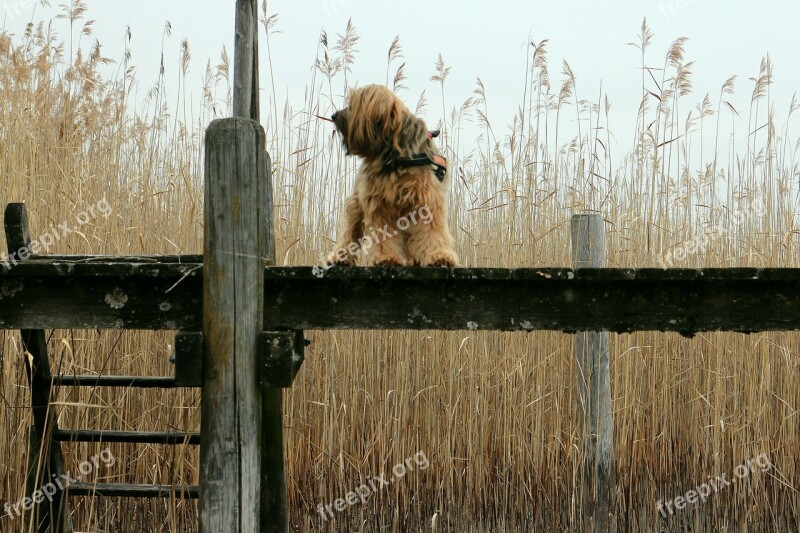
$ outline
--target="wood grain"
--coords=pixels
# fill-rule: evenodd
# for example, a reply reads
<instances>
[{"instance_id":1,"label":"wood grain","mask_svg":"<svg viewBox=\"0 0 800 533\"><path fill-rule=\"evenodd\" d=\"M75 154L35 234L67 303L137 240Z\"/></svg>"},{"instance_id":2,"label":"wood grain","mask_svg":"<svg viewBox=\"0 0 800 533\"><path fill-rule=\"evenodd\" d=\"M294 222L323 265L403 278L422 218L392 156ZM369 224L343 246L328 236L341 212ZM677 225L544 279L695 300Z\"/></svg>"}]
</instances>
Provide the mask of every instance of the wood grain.
<instances>
[{"instance_id":1,"label":"wood grain","mask_svg":"<svg viewBox=\"0 0 800 533\"><path fill-rule=\"evenodd\" d=\"M517 269L435 269L388 267L333 267L318 278L310 267L264 267L264 330L341 329L413 329L529 331L536 330L579 331L606 330L614 332L649 331L674 331L690 336L697 332L721 330L743 332L800 330L800 269L767 268L697 269L573 269L563 268ZM199 263L122 262L107 261L87 262L84 257L81 263L36 259L5 269L0 266L0 329L79 328L201 330L203 264Z\"/></svg>"}]
</instances>

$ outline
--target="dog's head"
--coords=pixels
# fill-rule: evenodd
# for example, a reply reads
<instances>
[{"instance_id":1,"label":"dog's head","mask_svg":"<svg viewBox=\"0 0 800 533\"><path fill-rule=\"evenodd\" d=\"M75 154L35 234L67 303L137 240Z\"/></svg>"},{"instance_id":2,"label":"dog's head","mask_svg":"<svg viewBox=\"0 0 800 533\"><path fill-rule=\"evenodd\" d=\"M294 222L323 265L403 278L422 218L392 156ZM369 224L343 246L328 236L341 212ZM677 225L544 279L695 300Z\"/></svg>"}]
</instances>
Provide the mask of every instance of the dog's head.
<instances>
[{"instance_id":1,"label":"dog's head","mask_svg":"<svg viewBox=\"0 0 800 533\"><path fill-rule=\"evenodd\" d=\"M348 97L347 107L334 113L331 118L341 135L347 152L372 160L381 159L388 166L399 157L408 157L425 149L429 140L424 122L412 114L394 93L384 86L376 85L369 85L364 87L351 90Z\"/></svg>"}]
</instances>

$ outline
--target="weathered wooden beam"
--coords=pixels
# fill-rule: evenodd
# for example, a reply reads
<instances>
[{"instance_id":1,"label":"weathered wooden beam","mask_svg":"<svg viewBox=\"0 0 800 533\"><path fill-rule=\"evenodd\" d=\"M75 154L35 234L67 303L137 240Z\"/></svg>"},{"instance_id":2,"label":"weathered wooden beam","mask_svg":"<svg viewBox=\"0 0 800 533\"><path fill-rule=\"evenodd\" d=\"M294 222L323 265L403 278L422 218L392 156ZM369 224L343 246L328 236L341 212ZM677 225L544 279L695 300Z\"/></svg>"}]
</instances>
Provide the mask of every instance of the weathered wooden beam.
<instances>
[{"instance_id":1,"label":"weathered wooden beam","mask_svg":"<svg viewBox=\"0 0 800 533\"><path fill-rule=\"evenodd\" d=\"M243 533L266 531L261 521L262 477L262 390L258 379L259 371L258 344L263 322L264 258L267 254L261 228L270 214L263 204L263 188L271 185L266 175L264 131L257 122L242 117L212 121L206 133L205 172L203 311L202 327L204 343L201 414L199 529L202 533L224 531Z\"/></svg>"},{"instance_id":2,"label":"weathered wooden beam","mask_svg":"<svg viewBox=\"0 0 800 533\"><path fill-rule=\"evenodd\" d=\"M618 269L452 269L329 269L321 279L315 279L310 268L267 269L265 282L269 292L265 303L266 329L414 329L523 331L540 330L560 330L566 332L601 330L624 332L647 330L676 331L689 336L699 331L722 330L745 332L800 329L800 269L710 269L706 270Z\"/></svg>"},{"instance_id":3,"label":"weathered wooden beam","mask_svg":"<svg viewBox=\"0 0 800 533\"><path fill-rule=\"evenodd\" d=\"M585 331L674 331L689 335L701 331L725 330L743 332L800 330L800 269L767 268L699 269L573 269L555 268L527 269L450 269L382 267L314 269L310 267L264 267L264 330L337 329L415 329L528 331L532 330ZM84 258L79 263L33 259L8 268L0 267L0 329L49 328L85 328L201 330L202 288L202 265L198 263L164 263L149 259L136 262L93 262Z\"/></svg>"},{"instance_id":4,"label":"weathered wooden beam","mask_svg":"<svg viewBox=\"0 0 800 533\"><path fill-rule=\"evenodd\" d=\"M32 259L5 267L0 262L0 329L67 328L161 329L196 330L201 329L202 291L202 263L162 262L141 258L135 261L93 261L83 257L74 262L57 259Z\"/></svg>"}]
</instances>

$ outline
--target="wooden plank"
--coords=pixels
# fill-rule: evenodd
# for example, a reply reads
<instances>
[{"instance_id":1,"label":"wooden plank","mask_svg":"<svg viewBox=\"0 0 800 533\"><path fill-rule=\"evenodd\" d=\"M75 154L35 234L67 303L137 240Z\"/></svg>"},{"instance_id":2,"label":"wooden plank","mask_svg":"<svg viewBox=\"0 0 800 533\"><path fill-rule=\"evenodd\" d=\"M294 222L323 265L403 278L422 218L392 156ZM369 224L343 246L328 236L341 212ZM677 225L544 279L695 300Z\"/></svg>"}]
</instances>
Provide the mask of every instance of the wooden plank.
<instances>
[{"instance_id":1,"label":"wooden plank","mask_svg":"<svg viewBox=\"0 0 800 533\"><path fill-rule=\"evenodd\" d=\"M52 438L52 432L58 430L57 415L51 405L53 394L51 382L51 370L45 333L42 329L20 329L23 351L23 358L30 388L33 425L29 434L29 460L26 487L27 494L31 494L50 481L51 476L62 476L65 471L60 445ZM32 521L39 532L52 531L59 533L69 533L73 531L68 499L64 498L60 489L46 503L36 504L32 510ZM26 207L21 203L12 203L5 208L4 218L7 246L11 256L25 257L19 251L27 249L32 243ZM0 284L0 301L9 286ZM29 303L23 297L18 305ZM17 286L12 282L11 287Z\"/></svg>"},{"instance_id":2,"label":"wooden plank","mask_svg":"<svg viewBox=\"0 0 800 533\"><path fill-rule=\"evenodd\" d=\"M139 264L142 268L129 264L49 264L41 262L33 265L20 264L0 275L0 329L39 328L58 328L171 329L199 330L201 326L202 292L202 268L198 265L163 265Z\"/></svg>"},{"instance_id":3,"label":"wooden plank","mask_svg":"<svg viewBox=\"0 0 800 533\"><path fill-rule=\"evenodd\" d=\"M558 268L524 269L435 269L387 267L331 268L318 278L310 267L265 267L264 330L339 329L415 329L528 331L532 330L583 331L675 331L689 335L699 331L725 330L743 332L800 330L800 269L767 268L701 269L574 269ZM105 263L53 264L41 260L31 265L22 263L9 269L0 268L0 329L43 328L83 328L201 330L202 268L200 264Z\"/></svg>"},{"instance_id":4,"label":"wooden plank","mask_svg":"<svg viewBox=\"0 0 800 533\"><path fill-rule=\"evenodd\" d=\"M53 384L57 386L76 387L111 387L134 388L158 388L167 389L176 387L175 379L170 377L136 376L124 376L120 375L114 376L80 375L63 375L54 377Z\"/></svg>"},{"instance_id":5,"label":"wooden plank","mask_svg":"<svg viewBox=\"0 0 800 533\"><path fill-rule=\"evenodd\" d=\"M572 333L579 331L602 330L625 332L642 330L675 331L689 336L699 331L722 330L745 332L800 329L800 269L739 269L735 273L724 269L666 271L659 269L559 269L476 270L470 269L441 270L427 269L332 269L316 280L310 268L301 267L292 269L267 269L266 329L387 329L494 330L512 331L557 330Z\"/></svg>"},{"instance_id":6,"label":"wooden plank","mask_svg":"<svg viewBox=\"0 0 800 533\"><path fill-rule=\"evenodd\" d=\"M557 267L527 268L467 268L377 267L332 267L326 270L309 266L267 266L264 273L266 282L278 282L289 279L314 281L337 280L386 280L425 281L448 280L494 281L577 280L597 282L628 281L741 281L755 280L800 281L800 268L754 268L750 267L693 269L687 268L585 268L578 272L571 268ZM59 283L64 283L65 278L77 278L80 282L92 278L128 277L178 281L185 279L202 279L202 256L121 256L119 262L115 256L61 255L34 258L6 266L0 256L0 280L9 281L15 278L33 278L57 277Z\"/></svg>"},{"instance_id":7,"label":"wooden plank","mask_svg":"<svg viewBox=\"0 0 800 533\"><path fill-rule=\"evenodd\" d=\"M267 214L261 201L264 197L263 188L270 184L264 174L265 140L263 129L254 121L240 117L213 121L206 132L205 213L203 300L203 326L204 350L201 424L199 525L201 532L231 531L256 533L263 530L260 523L260 510L262 479L261 457L262 437L262 393L258 381L258 337L262 330L263 312L265 242L261 228Z\"/></svg>"},{"instance_id":8,"label":"wooden plank","mask_svg":"<svg viewBox=\"0 0 800 533\"><path fill-rule=\"evenodd\" d=\"M68 429L60 429L53 432L53 440L63 442L103 442L142 443L172 445L186 444L191 445L200 444L200 434L196 433L166 432L130 431L108 430Z\"/></svg>"},{"instance_id":9,"label":"wooden plank","mask_svg":"<svg viewBox=\"0 0 800 533\"><path fill-rule=\"evenodd\" d=\"M34 264L38 262L50 263L55 262L60 262L78 264L104 263L121 264L129 263L134 265L143 264L178 264L188 264L194 266L201 266L203 258L201 254L171 255L164 255L160 254L152 255L137 255L133 256L121 255L109 255L105 254L95 255L71 254L48 254L46 255L32 255L26 260L26 264Z\"/></svg>"},{"instance_id":10,"label":"wooden plank","mask_svg":"<svg viewBox=\"0 0 800 533\"><path fill-rule=\"evenodd\" d=\"M582 471L582 498L584 525L586 531L606 532L615 530L611 521L614 514L614 497L616 489L615 463L613 445L613 418L610 385L608 332L602 331L577 332L575 339L575 346L577 363L578 413L583 458ZM573 268L577 271L583 268L602 268L605 264L604 220L598 215L573 215L571 222L571 233Z\"/></svg>"},{"instance_id":11,"label":"wooden plank","mask_svg":"<svg viewBox=\"0 0 800 533\"><path fill-rule=\"evenodd\" d=\"M113 497L144 498L166 498L171 497L187 499L195 499L199 497L199 486L191 485L184 486L136 484L108 483L81 483L70 484L67 492L68 496L90 496Z\"/></svg>"}]
</instances>

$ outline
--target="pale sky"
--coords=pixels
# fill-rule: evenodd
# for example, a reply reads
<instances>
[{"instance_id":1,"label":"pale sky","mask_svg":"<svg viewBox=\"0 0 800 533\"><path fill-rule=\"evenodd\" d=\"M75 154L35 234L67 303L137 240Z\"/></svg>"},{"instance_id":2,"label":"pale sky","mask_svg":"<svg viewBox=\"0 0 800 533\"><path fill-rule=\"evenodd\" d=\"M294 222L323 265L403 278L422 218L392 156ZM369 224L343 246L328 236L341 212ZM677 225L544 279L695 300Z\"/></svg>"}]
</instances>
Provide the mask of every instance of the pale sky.
<instances>
[{"instance_id":1,"label":"pale sky","mask_svg":"<svg viewBox=\"0 0 800 533\"><path fill-rule=\"evenodd\" d=\"M641 89L638 51L625 43L635 41L644 16L656 35L649 52L649 64L660 66L670 42L681 35L691 38L686 49L687 60L694 60L694 93L685 100L685 110L701 101L707 91L715 102L720 86L730 75L739 74L736 102L746 110L762 56L769 53L773 59L775 84L772 89L779 125L784 123L792 94L800 88L800 40L796 28L800 15L800 3L796 0L747 1L739 0L651 0L496 1L454 0L387 2L363 0L273 0L268 3L269 13L278 13L277 34L271 38L274 79L279 106L288 99L299 107L311 78L321 30L326 30L332 43L351 18L361 38L351 80L356 85L385 82L387 48L398 34L405 56L408 90L400 94L413 110L422 89L429 90L429 124L440 118L437 86L429 80L439 52L452 70L446 86L448 112L471 95L479 76L486 87L489 116L494 128L503 135L522 101L527 41L549 39L549 62L554 91L560 86L562 58L567 60L576 76L578 97L596 102L601 82L612 103L612 128L621 149L629 150ZM186 87L196 95L200 93L201 78L207 60L217 63L223 44L232 52L234 0L88 0L88 17L95 19L94 30L106 56L120 60L126 25L132 28L132 58L143 95L157 76L164 23L170 21L173 35L165 42L167 87L176 91L181 39L188 39L194 58ZM58 8L30 7L34 0L0 0L6 11L5 29L19 35L29 20L50 20ZM271 87L262 32L262 111L266 120ZM55 28L66 39L68 24L61 19Z\"/></svg>"}]
</instances>

